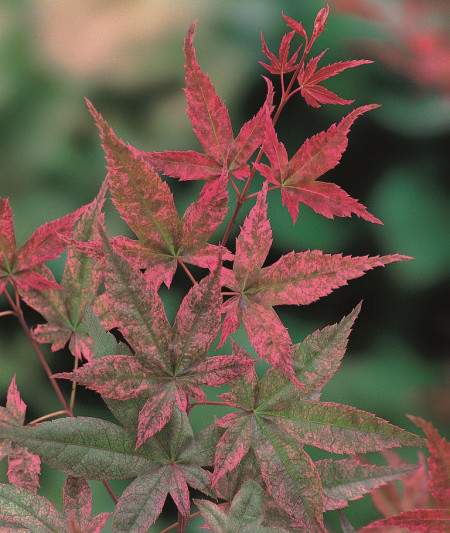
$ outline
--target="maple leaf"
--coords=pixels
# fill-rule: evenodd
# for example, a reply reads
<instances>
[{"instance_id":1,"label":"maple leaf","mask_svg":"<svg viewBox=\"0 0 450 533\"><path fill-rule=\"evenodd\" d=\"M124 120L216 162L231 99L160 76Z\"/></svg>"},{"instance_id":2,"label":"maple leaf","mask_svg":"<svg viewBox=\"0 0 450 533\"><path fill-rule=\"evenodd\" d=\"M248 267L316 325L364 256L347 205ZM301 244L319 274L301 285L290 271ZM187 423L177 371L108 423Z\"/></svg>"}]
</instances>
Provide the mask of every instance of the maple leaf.
<instances>
[{"instance_id":1,"label":"maple leaf","mask_svg":"<svg viewBox=\"0 0 450 533\"><path fill-rule=\"evenodd\" d=\"M375 451L398 446L419 446L424 443L422 439L368 413L349 406L310 400L311 395L328 381L338 367L345 350L349 333L359 308L339 323L316 332L300 343L293 347L293 367L296 379L302 384L304 390L299 389L276 368L269 369L260 380L252 367L245 375L231 380L231 392L220 395L222 401L240 410L224 417L215 422L226 430L216 448L213 487L228 472L234 469L250 449L254 451L259 469L267 490L285 512L303 524L307 531L325 531L322 520L323 503L323 491L318 468L312 461L304 449L304 445L314 446L334 453L349 453ZM324 477L330 481L331 474ZM350 476L353 468L348 468Z\"/></svg>"},{"instance_id":2,"label":"maple leaf","mask_svg":"<svg viewBox=\"0 0 450 533\"><path fill-rule=\"evenodd\" d=\"M305 39L305 54L309 53L310 50L314 42L320 34L324 31L329 12L329 5L319 11L317 15L315 20L312 34L310 39L308 39L308 36L301 23L296 21L283 13L282 12L282 16L286 22L289 27Z\"/></svg>"},{"instance_id":3,"label":"maple leaf","mask_svg":"<svg viewBox=\"0 0 450 533\"><path fill-rule=\"evenodd\" d=\"M203 73L197 61L193 42L196 22L189 27L184 43L186 83L187 113L191 121L194 131L202 146L204 153L193 151L172 151L143 153L146 159L157 169L170 176L183 180L214 179L220 176L224 168L240 179L247 177L250 171L248 161L254 152L262 143L264 137L265 115L272 112L273 88L271 82L266 79L268 90L266 101L256 115L242 126L238 136L234 139L230 118L226 107L217 94L207 74Z\"/></svg>"},{"instance_id":4,"label":"maple leaf","mask_svg":"<svg viewBox=\"0 0 450 533\"><path fill-rule=\"evenodd\" d=\"M177 266L180 262L192 264L205 268L212 268L217 262L218 246L208 244L208 240L227 214L227 172L224 168L219 179L205 185L197 202L190 205L180 221L170 189L138 151L118 139L108 124L88 100L87 105L99 128L108 165L109 184L114 204L122 218L139 239L134 241L125 237L118 237L112 240L114 248L121 251L137 269L146 269L146 277L149 284L158 288L162 281L169 287ZM223 259L231 259L232 255L224 249ZM89 244L100 253L100 242L96 244ZM89 253L89 247L81 248Z\"/></svg>"},{"instance_id":5,"label":"maple leaf","mask_svg":"<svg viewBox=\"0 0 450 533\"><path fill-rule=\"evenodd\" d=\"M57 258L67 246L64 237L69 237L77 220L85 210L85 206L61 218L57 219L38 228L34 232L25 243L17 248L13 224L13 214L8 199L0 199L0 294L5 288L9 281L24 291L31 289L41 290L46 289L56 289L61 288L55 281L48 279L41 274L38 269L44 262Z\"/></svg>"},{"instance_id":6,"label":"maple leaf","mask_svg":"<svg viewBox=\"0 0 450 533\"><path fill-rule=\"evenodd\" d=\"M220 314L221 297L218 279L220 262L213 273L191 288L181 305L172 328L168 322L161 299L156 291L149 292L141 273L132 269L125 259L116 254L105 237L104 241L105 257L105 283L107 296L115 323L135 351L135 355L109 355L95 359L72 373L62 373L55 376L75 380L108 398L120 400L145 396L146 402L140 412L137 447L167 424L176 405L186 411L188 394L200 400L207 399L200 385L218 386L243 373L254 362L249 358L243 360L239 357L227 355L223 356L205 357L220 328Z\"/></svg>"},{"instance_id":7,"label":"maple leaf","mask_svg":"<svg viewBox=\"0 0 450 533\"><path fill-rule=\"evenodd\" d=\"M370 532L393 531L402 531L404 527L409 531L415 531L423 533L447 533L450 529L450 444L446 439L442 438L432 424L419 417L408 415L411 420L424 431L427 438L426 443L430 453L428 461L429 471L428 486L424 486L427 479L424 466L422 461L421 467L413 477L404 481L402 495L401 497L396 486L391 484L375 492L372 496L375 505L386 518L376 521L361 529L360 533ZM399 458L395 456L387 457L391 463L399 463Z\"/></svg>"},{"instance_id":8,"label":"maple leaf","mask_svg":"<svg viewBox=\"0 0 450 533\"><path fill-rule=\"evenodd\" d=\"M103 513L91 518L92 508L92 495L88 484L85 479L80 477L68 476L63 489L63 504L64 514L68 517L71 524L71 531L77 527L84 533L100 533L109 518L110 513Z\"/></svg>"},{"instance_id":9,"label":"maple leaf","mask_svg":"<svg viewBox=\"0 0 450 533\"><path fill-rule=\"evenodd\" d=\"M278 139L271 119L266 120L266 134L263 146L271 166L259 163L253 166L271 183L278 185L281 189L282 202L288 209L295 224L298 216L299 202L306 204L316 212L328 218L350 216L354 214L371 222L381 224L380 220L371 215L364 206L350 196L337 185L333 183L317 181L322 175L336 166L347 148L348 140L347 136L352 125L358 116L379 106L374 104L360 107L352 111L337 124L333 124L327 131L323 131L306 140L290 160L284 145Z\"/></svg>"},{"instance_id":10,"label":"maple leaf","mask_svg":"<svg viewBox=\"0 0 450 533\"><path fill-rule=\"evenodd\" d=\"M36 493L39 486L40 460L38 456L29 452L26 447L14 445L9 439L0 439L0 461L8 455L8 480L12 485L23 488L34 493ZM20 427L24 424L25 416L26 406L19 394L14 376L11 381L7 394L6 407L0 406L0 425L15 426Z\"/></svg>"},{"instance_id":11,"label":"maple leaf","mask_svg":"<svg viewBox=\"0 0 450 533\"><path fill-rule=\"evenodd\" d=\"M403 261L411 258L399 255L350 257L339 254L333 255L324 254L318 250L286 254L270 266L262 267L272 243L272 234L267 215L266 195L267 191L267 181L258 195L256 203L245 220L236 242L236 252L232 271L226 268L222 269L222 284L230 288L235 294L224 303L223 310L226 314L219 345L220 347L229 335L238 328L242 319L246 328L248 336L258 355L277 367L288 377L294 380L291 361L291 338L273 309L277 305L306 305L330 293L335 289L346 284L348 280L362 276L366 271L378 266L383 266L394 261Z\"/></svg>"},{"instance_id":12,"label":"maple leaf","mask_svg":"<svg viewBox=\"0 0 450 533\"><path fill-rule=\"evenodd\" d=\"M346 69L356 67L365 64L374 63L370 60L353 60L333 63L321 68L317 70L318 63L325 53L326 49L318 56L311 59L305 67L302 65L298 75L297 80L301 94L307 103L313 107L319 108L323 104L337 104L342 105L354 103L354 100L346 100L338 96L335 93L317 84L323 81L338 74Z\"/></svg>"},{"instance_id":13,"label":"maple leaf","mask_svg":"<svg viewBox=\"0 0 450 533\"><path fill-rule=\"evenodd\" d=\"M22 299L30 306L36 310L47 320L47 324L39 324L32 333L37 341L43 343L51 343L51 351L59 351L69 342L69 349L74 356L80 359L84 357L88 360L92 358L91 340L87 334L83 318L83 312L87 304L93 305L98 314L105 314L101 298L95 301L98 289L102 280L102 270L100 262L71 247L68 252L65 268L60 286L66 290L49 289L38 291L34 289L20 292ZM105 180L99 193L93 202L87 206L72 236L75 241L88 241L99 237L97 226L97 222L103 223L104 216L101 212L105 199L107 184ZM46 279L53 281L53 276L47 268L41 268L38 272Z\"/></svg>"},{"instance_id":14,"label":"maple leaf","mask_svg":"<svg viewBox=\"0 0 450 533\"><path fill-rule=\"evenodd\" d=\"M195 499L194 501L200 511L208 526L207 529L210 529L216 533L251 533L257 531L263 533L286 533L284 529L260 527L263 520L263 490L258 484L250 480L245 482L232 500L228 513L224 512L219 505L209 501Z\"/></svg>"},{"instance_id":15,"label":"maple leaf","mask_svg":"<svg viewBox=\"0 0 450 533\"><path fill-rule=\"evenodd\" d=\"M194 436L185 412L175 408L171 419L161 432L149 439L139 449L135 448L135 438L131 432L115 424L97 418L76 417L37 424L35 428L0 427L0 437L7 436L19 444L28 447L40 455L44 463L62 470L72 476L95 480L102 479L122 479L137 478L123 491L115 510L111 533L124 533L132 531L145 533L158 517L169 493L183 516L189 516L189 494L188 485L210 496L211 473L201 467L213 464L215 447L220 433L214 425L206 428ZM66 531L62 526L55 531Z\"/></svg>"},{"instance_id":16,"label":"maple leaf","mask_svg":"<svg viewBox=\"0 0 450 533\"><path fill-rule=\"evenodd\" d=\"M300 49L299 47L289 60L288 60L290 43L295 33L295 30L284 35L281 41L278 58L272 53L271 53L266 44L262 32L261 36L263 51L270 61L270 65L260 61L258 62L267 69L271 73L277 75L281 75L295 70L297 57Z\"/></svg>"}]
</instances>

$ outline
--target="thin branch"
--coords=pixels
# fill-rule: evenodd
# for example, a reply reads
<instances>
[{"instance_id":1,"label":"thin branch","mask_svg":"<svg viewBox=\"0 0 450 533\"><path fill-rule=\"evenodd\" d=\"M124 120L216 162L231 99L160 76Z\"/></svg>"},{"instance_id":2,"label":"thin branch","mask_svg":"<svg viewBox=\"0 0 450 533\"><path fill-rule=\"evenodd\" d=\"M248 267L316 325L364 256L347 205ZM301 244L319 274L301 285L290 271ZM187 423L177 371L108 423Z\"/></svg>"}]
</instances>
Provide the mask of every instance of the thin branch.
<instances>
[{"instance_id":1,"label":"thin branch","mask_svg":"<svg viewBox=\"0 0 450 533\"><path fill-rule=\"evenodd\" d=\"M177 257L177 262L183 269L191 281L193 285L196 285L197 283L195 279L190 272L186 266L183 261L178 258Z\"/></svg>"},{"instance_id":2,"label":"thin branch","mask_svg":"<svg viewBox=\"0 0 450 533\"><path fill-rule=\"evenodd\" d=\"M7 310L7 311L0 312L0 317L8 315L13 315L17 314L15 312L11 310Z\"/></svg>"},{"instance_id":3,"label":"thin branch","mask_svg":"<svg viewBox=\"0 0 450 533\"><path fill-rule=\"evenodd\" d=\"M189 406L191 410L195 405L209 405L224 406L228 406L230 405L224 402L214 401L194 401L196 402L192 402Z\"/></svg>"},{"instance_id":4,"label":"thin branch","mask_svg":"<svg viewBox=\"0 0 450 533\"><path fill-rule=\"evenodd\" d=\"M24 318L22 310L20 306L20 300L18 305L14 302L6 289L5 288L4 293L16 315L22 328L27 336L43 367L60 401L68 416L74 416L66 401L54 377L52 372L35 340ZM16 290L16 300L18 295Z\"/></svg>"},{"instance_id":5,"label":"thin branch","mask_svg":"<svg viewBox=\"0 0 450 533\"><path fill-rule=\"evenodd\" d=\"M53 412L46 415L44 415L28 423L27 425L32 426L36 425L38 423L46 420L55 416L63 415L67 415L67 413L64 409L59 411Z\"/></svg>"},{"instance_id":6,"label":"thin branch","mask_svg":"<svg viewBox=\"0 0 450 533\"><path fill-rule=\"evenodd\" d=\"M178 527L178 520L177 522L166 528L159 533L167 533L171 531L172 531ZM195 517L200 515L201 514L200 511L197 511L189 516L189 520L190 520Z\"/></svg>"},{"instance_id":7,"label":"thin branch","mask_svg":"<svg viewBox=\"0 0 450 533\"><path fill-rule=\"evenodd\" d=\"M76 390L77 384L75 380L72 383L72 387L70 399L69 404L71 410L73 411L75 400ZM74 362L74 366L73 371L75 372L76 371L78 367L79 361L78 357L74 357L75 361Z\"/></svg>"}]
</instances>

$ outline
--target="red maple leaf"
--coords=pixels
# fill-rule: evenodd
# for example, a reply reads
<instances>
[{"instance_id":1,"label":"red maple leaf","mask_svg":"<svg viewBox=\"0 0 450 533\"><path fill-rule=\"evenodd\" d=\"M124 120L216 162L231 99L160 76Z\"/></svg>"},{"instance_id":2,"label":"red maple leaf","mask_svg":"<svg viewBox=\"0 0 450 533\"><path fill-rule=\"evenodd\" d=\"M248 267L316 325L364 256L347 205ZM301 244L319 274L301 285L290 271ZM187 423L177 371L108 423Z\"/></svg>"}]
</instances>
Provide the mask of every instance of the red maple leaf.
<instances>
[{"instance_id":1,"label":"red maple leaf","mask_svg":"<svg viewBox=\"0 0 450 533\"><path fill-rule=\"evenodd\" d=\"M258 195L256 203L245 220L236 242L236 251L232 270L226 268L222 268L222 284L231 289L234 294L223 304L223 310L226 314L219 346L223 344L228 336L239 327L243 320L249 339L259 356L278 368L288 377L294 379L291 361L291 340L288 332L273 309L277 305L307 305L330 293L335 289L346 284L348 280L362 276L367 270L393 262L411 259L407 256L395 255L368 257L344 257L340 254L330 255L318 250L286 254L270 266L262 268L272 243L272 234L270 224L267 218L267 206L266 201L267 181Z\"/></svg>"},{"instance_id":2,"label":"red maple leaf","mask_svg":"<svg viewBox=\"0 0 450 533\"><path fill-rule=\"evenodd\" d=\"M24 291L31 289L41 290L61 288L56 282L45 277L39 273L39 269L44 262L57 258L63 252L67 245L63 237L69 237L77 220L85 210L85 206L61 218L37 228L27 241L17 248L13 225L13 214L8 199L0 199L0 294L5 288L9 281Z\"/></svg>"},{"instance_id":3,"label":"red maple leaf","mask_svg":"<svg viewBox=\"0 0 450 533\"><path fill-rule=\"evenodd\" d=\"M36 494L39 485L40 463L40 457L29 452L26 447L13 443L9 438L0 440L0 461L8 455L8 478L11 485L24 488ZM8 389L7 395L6 406L0 406L0 425L15 426L20 427L23 425L25 418L26 405L21 398L16 384L14 376Z\"/></svg>"},{"instance_id":4,"label":"red maple leaf","mask_svg":"<svg viewBox=\"0 0 450 533\"><path fill-rule=\"evenodd\" d=\"M271 73L277 75L282 75L295 70L297 57L300 49L299 47L289 60L288 60L290 43L295 33L295 30L284 35L281 41L278 58L272 53L271 53L266 44L262 32L261 35L263 53L267 56L270 61L270 65L260 61L258 62L267 69Z\"/></svg>"},{"instance_id":5,"label":"red maple leaf","mask_svg":"<svg viewBox=\"0 0 450 533\"><path fill-rule=\"evenodd\" d=\"M370 60L352 60L330 64L317 70L317 66L319 61L326 52L326 49L318 56L311 59L304 68L303 64L297 78L300 91L306 102L310 105L317 108L322 104L351 104L355 100L346 100L338 96L335 93L317 84L323 81L338 74L343 71L349 68L353 68L365 64L374 62Z\"/></svg>"},{"instance_id":6,"label":"red maple leaf","mask_svg":"<svg viewBox=\"0 0 450 533\"><path fill-rule=\"evenodd\" d=\"M304 203L323 216L330 218L337 216L350 216L354 214L374 223L382 222L370 214L364 206L350 196L337 185L333 183L317 181L317 179L337 165L348 144L347 136L352 125L358 116L379 106L374 104L360 107L352 111L337 124L333 124L327 131L321 132L306 140L293 157L289 160L284 144L278 140L272 121L268 118L266 122L266 134L263 146L271 166L259 163L254 166L270 183L280 186L283 205L286 205L295 223L298 215L299 202Z\"/></svg>"},{"instance_id":7,"label":"red maple leaf","mask_svg":"<svg viewBox=\"0 0 450 533\"><path fill-rule=\"evenodd\" d=\"M238 136L234 139L230 118L226 107L217 94L209 76L203 73L197 61L193 44L195 29L195 22L189 28L184 43L186 83L187 112L194 130L202 146L204 153L193 151L172 151L143 153L146 159L157 169L170 176L184 180L213 179L219 177L225 168L236 177L240 179L247 177L250 171L248 160L263 141L265 125L265 114L272 112L273 86L267 79L268 91L266 101L256 115L242 126Z\"/></svg>"},{"instance_id":8,"label":"red maple leaf","mask_svg":"<svg viewBox=\"0 0 450 533\"><path fill-rule=\"evenodd\" d=\"M385 487L376 490L372 496L374 502L378 510L387 517L361 528L360 533L370 532L379 533L387 531L394 533L401 532L405 527L408 531L423 533L447 533L450 529L450 444L447 440L440 436L432 424L419 417L408 415L411 420L424 431L427 438L426 442L430 455L428 459L428 484L423 459L420 469L408 479L402 481L403 489L401 496L395 484L391 482ZM391 452L387 457L391 465L399 465L400 459Z\"/></svg>"}]
</instances>

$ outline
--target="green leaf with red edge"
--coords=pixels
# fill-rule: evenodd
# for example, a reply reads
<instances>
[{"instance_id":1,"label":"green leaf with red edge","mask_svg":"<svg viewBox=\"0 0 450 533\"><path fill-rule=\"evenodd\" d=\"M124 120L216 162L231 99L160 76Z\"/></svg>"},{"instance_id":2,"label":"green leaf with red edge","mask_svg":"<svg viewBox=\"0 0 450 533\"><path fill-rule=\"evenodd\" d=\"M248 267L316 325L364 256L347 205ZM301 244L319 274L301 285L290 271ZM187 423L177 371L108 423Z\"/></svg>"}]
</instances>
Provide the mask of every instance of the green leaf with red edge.
<instances>
[{"instance_id":1,"label":"green leaf with red edge","mask_svg":"<svg viewBox=\"0 0 450 533\"><path fill-rule=\"evenodd\" d=\"M267 181L257 197L256 203L245 220L236 242L236 250L233 270L223 268L221 283L235 293L223 305L223 310L226 314L219 345L220 347L229 335L238 328L242 319L246 328L248 336L258 355L280 370L286 376L296 382L292 366L291 340L288 333L273 309L274 305L305 305L311 303L328 294L338 287L347 284L347 280L362 276L367 270L396 261L409 260L409 257L395 254L381 257L344 257L340 254L329 255L317 250L283 255L276 263L266 267L262 267L271 243L271 230L267 215L266 195Z\"/></svg>"},{"instance_id":2,"label":"green leaf with red edge","mask_svg":"<svg viewBox=\"0 0 450 533\"><path fill-rule=\"evenodd\" d=\"M32 493L22 488L16 487L10 485L0 484L0 519L15 525L27 528L25 531L31 531L35 533L60 533L67 530L68 526L67 522L63 514L58 511L50 501L43 497ZM16 529L11 529L11 531L16 531Z\"/></svg>"},{"instance_id":3,"label":"green leaf with red edge","mask_svg":"<svg viewBox=\"0 0 450 533\"><path fill-rule=\"evenodd\" d=\"M429 482L428 487L431 494L438 504L443 507L450 505L450 443L444 438L440 436L438 432L431 423L419 417L408 415L415 425L421 428L424 432L427 438L427 446L430 453L428 460L428 466Z\"/></svg>"},{"instance_id":4,"label":"green leaf with red edge","mask_svg":"<svg viewBox=\"0 0 450 533\"><path fill-rule=\"evenodd\" d=\"M66 263L61 283L64 291L52 289L38 291L34 290L20 291L22 299L41 314L48 322L44 324L40 324L35 328L33 333L36 340L43 343L51 343L51 351L59 351L69 342L69 349L75 357L91 359L93 355L92 348L92 342L87 333L83 317L83 311L87 305L93 305L99 315L103 315L104 311L101 306L101 300L96 300L97 292L102 280L102 267L98 259L92 258L73 247L68 250ZM97 196L92 203L88 205L79 222L73 234L73 240L84 242L100 238L98 231L98 223L103 224L104 217L102 210L105 199L107 184L106 179ZM54 280L53 276L48 269L41 267L39 272L42 276L50 281Z\"/></svg>"},{"instance_id":5,"label":"green leaf with red edge","mask_svg":"<svg viewBox=\"0 0 450 533\"><path fill-rule=\"evenodd\" d=\"M407 531L422 533L447 533L450 529L450 509L417 509L415 510L405 511L398 515L379 520L371 524L360 529L358 533L364 533L376 530L389 531L387 528L394 527L406 528Z\"/></svg>"},{"instance_id":6,"label":"green leaf with red edge","mask_svg":"<svg viewBox=\"0 0 450 533\"><path fill-rule=\"evenodd\" d=\"M197 202L191 204L181 220L177 212L170 189L137 150L118 139L108 124L90 102L86 103L99 129L108 164L110 188L114 203L120 215L136 235L138 240L132 240L125 237L118 237L112 240L114 248L121 251L136 268L146 269L146 278L149 285L158 288L162 282L169 286L180 261L211 269L216 264L219 247L208 243L210 237L226 216L228 196L226 188L228 175L225 167L221 170L219 179L205 185ZM225 251L224 258L231 259L232 255ZM98 242L97 252L101 248Z\"/></svg>"},{"instance_id":7,"label":"green leaf with red edge","mask_svg":"<svg viewBox=\"0 0 450 533\"><path fill-rule=\"evenodd\" d=\"M14 444L9 438L3 439L0 438L0 460L7 456L8 458L8 480L12 485L23 488L31 492L36 493L39 487L40 461L39 457L29 452L26 447ZM0 425L19 427L23 426L25 418L26 405L21 398L18 390L14 376L11 381L7 394L6 407L0 406Z\"/></svg>"},{"instance_id":8,"label":"green leaf with red edge","mask_svg":"<svg viewBox=\"0 0 450 533\"><path fill-rule=\"evenodd\" d=\"M318 480L317 468L305 456L297 457L305 444L336 453L349 453L375 451L402 445L419 446L424 443L422 439L370 414L348 406L309 400L311 393L320 388L329 380L338 367L345 350L349 333L359 310L359 306L338 324L314 333L293 349L293 368L296 378L304 390L297 388L279 369L270 369L260 380L252 368L243 376L233 379L230 385L233 392L221 394L221 400L240 411L225 416L216 423L226 431L218 442L215 459L214 485L228 472L234 469L251 448L255 451L267 490L285 511L299 521L309 520L306 526L320 531L320 524L322 508L322 491L317 492ZM300 486L309 479L310 487ZM276 475L270 473L274 467L278 468ZM234 348L236 354L244 351ZM347 494L351 495L347 484Z\"/></svg>"},{"instance_id":9,"label":"green leaf with red edge","mask_svg":"<svg viewBox=\"0 0 450 533\"><path fill-rule=\"evenodd\" d=\"M218 386L241 374L253 363L249 357L244 361L234 356L205 357L219 331L221 298L218 278L220 265L216 267L212 274L193 287L182 302L173 326L170 326L165 314L162 302L156 291L149 294L144 280L139 271L134 271L124 258L115 253L108 240L104 236L105 270L105 280L106 292L115 322L135 351L135 355L110 355L98 358L71 373L56 374L56 377L72 379L98 392L107 399L122 400L136 398L145 399L145 403L140 411L137 446L163 428L170 419L175 405L186 411L188 394L200 400L207 399L201 385Z\"/></svg>"},{"instance_id":10,"label":"green leaf with red edge","mask_svg":"<svg viewBox=\"0 0 450 533\"><path fill-rule=\"evenodd\" d=\"M110 513L104 512L92 518L92 495L88 484L85 479L80 477L68 476L63 489L63 507L65 516L71 520L71 525L79 528L84 533L100 533L109 518Z\"/></svg>"},{"instance_id":11,"label":"green leaf with red edge","mask_svg":"<svg viewBox=\"0 0 450 533\"><path fill-rule=\"evenodd\" d=\"M350 128L358 116L379 106L374 104L360 107L352 111L337 124L333 124L327 131L321 132L306 140L293 157L289 160L285 147L278 139L272 121L268 117L266 123L266 133L263 148L270 162L270 166L261 163L255 164L255 168L270 182L280 187L283 205L287 207L295 223L297 219L299 208L299 202L306 204L316 212L328 218L336 216L345 217L355 214L360 217L373 223L382 222L369 213L365 207L335 184L316 180L337 165L347 147Z\"/></svg>"},{"instance_id":12,"label":"green leaf with red edge","mask_svg":"<svg viewBox=\"0 0 450 533\"><path fill-rule=\"evenodd\" d=\"M23 291L34 289L38 290L49 289L56 289L61 288L54 280L50 280L40 274L39 269L44 262L57 258L65 249L67 245L64 237L68 238L71 234L75 223L85 210L85 206L61 218L45 224L34 231L27 241L17 248L13 225L13 213L8 200L0 198L0 259L0 293L4 290L7 284L11 282Z\"/></svg>"},{"instance_id":13,"label":"green leaf with red edge","mask_svg":"<svg viewBox=\"0 0 450 533\"><path fill-rule=\"evenodd\" d=\"M264 137L265 115L272 112L273 86L267 79L268 91L266 100L257 114L242 126L238 136L234 139L231 123L227 108L217 94L209 76L203 73L197 61L193 43L196 22L189 27L184 43L186 83L187 112L194 130L205 152L185 151L148 152L142 154L154 167L168 175L182 180L217 179L225 169L239 179L247 177L250 171L248 161L255 151L262 143Z\"/></svg>"}]
</instances>

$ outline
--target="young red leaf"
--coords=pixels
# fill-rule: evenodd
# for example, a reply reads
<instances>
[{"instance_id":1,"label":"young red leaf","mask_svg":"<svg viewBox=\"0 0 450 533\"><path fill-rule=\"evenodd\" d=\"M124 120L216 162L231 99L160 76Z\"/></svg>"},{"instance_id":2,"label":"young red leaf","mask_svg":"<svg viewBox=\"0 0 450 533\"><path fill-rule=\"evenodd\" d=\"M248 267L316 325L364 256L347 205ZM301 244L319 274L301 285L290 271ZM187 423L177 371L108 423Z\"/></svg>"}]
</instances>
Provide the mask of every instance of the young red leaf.
<instances>
[{"instance_id":1,"label":"young red leaf","mask_svg":"<svg viewBox=\"0 0 450 533\"><path fill-rule=\"evenodd\" d=\"M100 315L104 314L101 304L101 300L95 300L102 278L102 269L99 261L71 247L68 252L61 285L64 291L52 289L38 291L34 290L21 291L21 296L27 304L35 309L46 319L48 323L38 325L33 332L37 342L50 343L52 351L57 351L63 348L68 341L70 350L74 357L91 359L93 355L91 347L92 342L86 331L82 313L87 305L93 305L96 311ZM106 180L102 186L99 193L92 203L87 206L73 234L73 240L83 242L100 238L97 228L99 223L103 224L104 216L102 212L107 186ZM50 281L54 279L50 271L42 266L38 271L41 276Z\"/></svg>"},{"instance_id":2,"label":"young red leaf","mask_svg":"<svg viewBox=\"0 0 450 533\"><path fill-rule=\"evenodd\" d=\"M448 533L450 530L450 510L446 509L419 509L404 512L395 516L379 520L359 530L359 533L371 532L380 528L384 532L386 528L393 527L407 528L407 531L421 533Z\"/></svg>"},{"instance_id":3,"label":"young red leaf","mask_svg":"<svg viewBox=\"0 0 450 533\"><path fill-rule=\"evenodd\" d=\"M0 228L2 236L0 240L0 294L10 281L24 291L31 289L41 290L48 289L57 289L61 287L53 280L49 280L39 273L39 268L44 262L57 258L63 252L67 245L64 237L68 238L72 232L75 223L85 210L86 206L81 208L70 214L39 227L29 238L25 243L17 248L13 226L13 214L8 199L0 199Z\"/></svg>"},{"instance_id":4,"label":"young red leaf","mask_svg":"<svg viewBox=\"0 0 450 533\"><path fill-rule=\"evenodd\" d=\"M429 472L429 491L438 504L443 507L450 505L450 444L445 438L441 437L432 424L421 418L409 415L409 418L419 427L423 430L427 438L427 444L430 454L428 460Z\"/></svg>"},{"instance_id":5,"label":"young red leaf","mask_svg":"<svg viewBox=\"0 0 450 533\"><path fill-rule=\"evenodd\" d=\"M23 488L31 492L36 493L39 486L40 464L40 457L29 452L26 447L20 446L12 443L10 439L0 440L0 461L8 455L8 480L12 485ZM14 376L9 386L7 394L6 407L0 406L0 425L19 427L23 426L25 418L26 405L21 398L18 390Z\"/></svg>"},{"instance_id":6,"label":"young red leaf","mask_svg":"<svg viewBox=\"0 0 450 533\"><path fill-rule=\"evenodd\" d=\"M357 108L344 117L339 124L334 124L326 131L321 132L306 141L289 161L285 147L278 139L271 120L267 118L266 125L266 137L263 145L265 153L269 159L271 167L264 164L254 164L258 171L270 182L281 187L282 203L286 205L295 223L298 215L298 202L304 203L323 216L330 218L337 216L350 216L354 214L374 223L382 223L369 213L365 207L336 185L332 183L316 181L317 179L337 165L346 149L348 142L347 136L352 125L358 116L379 106L374 104Z\"/></svg>"},{"instance_id":7,"label":"young red leaf","mask_svg":"<svg viewBox=\"0 0 450 533\"><path fill-rule=\"evenodd\" d=\"M260 61L258 62L267 69L271 73L277 75L281 75L295 70L298 53L300 48L294 53L290 59L288 60L290 43L295 33L295 30L284 35L281 42L279 52L279 59L274 54L270 52L266 44L262 32L261 37L263 53L267 56L271 64L267 64Z\"/></svg>"},{"instance_id":8,"label":"young red leaf","mask_svg":"<svg viewBox=\"0 0 450 533\"><path fill-rule=\"evenodd\" d=\"M323 81L338 74L344 70L373 62L369 60L352 60L330 64L317 70L318 63L326 51L326 50L318 56L310 60L306 66L302 66L298 75L297 80L301 94L307 103L313 107L317 108L324 104L337 104L342 105L354 103L354 100L346 100L338 96L335 93L317 84Z\"/></svg>"},{"instance_id":9,"label":"young red leaf","mask_svg":"<svg viewBox=\"0 0 450 533\"><path fill-rule=\"evenodd\" d=\"M265 115L272 112L273 89L272 84L267 79L268 91L266 100L258 113L242 127L236 139L234 139L230 118L226 107L215 91L208 75L203 73L197 61L193 42L195 31L195 22L189 28L184 42L186 85L185 91L188 105L187 112L192 124L193 129L199 140L205 153L203 154L194 151L178 152L169 151L161 152L143 153L146 159L158 170L170 176L183 180L214 179L219 177L225 169L239 179L247 177L249 173L248 161L254 152L262 143L264 137Z\"/></svg>"}]
</instances>

